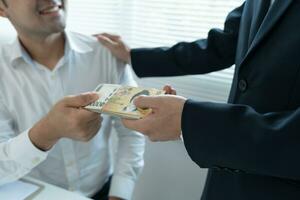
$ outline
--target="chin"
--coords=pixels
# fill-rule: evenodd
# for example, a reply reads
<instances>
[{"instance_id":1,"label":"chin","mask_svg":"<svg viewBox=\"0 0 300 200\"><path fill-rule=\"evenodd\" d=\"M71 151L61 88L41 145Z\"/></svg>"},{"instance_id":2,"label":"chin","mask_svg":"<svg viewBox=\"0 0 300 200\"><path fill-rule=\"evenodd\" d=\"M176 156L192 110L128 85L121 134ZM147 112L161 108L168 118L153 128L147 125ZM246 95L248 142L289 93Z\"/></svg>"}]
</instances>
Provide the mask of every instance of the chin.
<instances>
[{"instance_id":1,"label":"chin","mask_svg":"<svg viewBox=\"0 0 300 200\"><path fill-rule=\"evenodd\" d=\"M56 24L50 27L49 28L49 32L53 33L57 33L62 32L64 31L66 27L65 23L58 23L60 24Z\"/></svg>"}]
</instances>

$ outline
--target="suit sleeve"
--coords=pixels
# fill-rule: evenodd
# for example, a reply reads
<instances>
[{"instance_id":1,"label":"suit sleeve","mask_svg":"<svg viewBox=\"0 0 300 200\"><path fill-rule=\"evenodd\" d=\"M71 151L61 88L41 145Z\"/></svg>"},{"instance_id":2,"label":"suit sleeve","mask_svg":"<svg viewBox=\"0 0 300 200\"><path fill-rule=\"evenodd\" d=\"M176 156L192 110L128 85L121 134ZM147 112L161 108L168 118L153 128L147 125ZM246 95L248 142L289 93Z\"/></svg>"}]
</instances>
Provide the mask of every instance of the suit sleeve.
<instances>
[{"instance_id":1,"label":"suit sleeve","mask_svg":"<svg viewBox=\"0 0 300 200\"><path fill-rule=\"evenodd\" d=\"M203 74L227 68L233 65L235 58L240 22L244 6L244 4L230 12L225 21L224 30L217 29L213 29L209 31L207 39L201 39L191 43L181 42L170 48L151 48L147 49L143 48L139 49L133 49L131 52L131 60L133 69L139 77L160 76L172 76L194 74Z\"/></svg>"},{"instance_id":2,"label":"suit sleeve","mask_svg":"<svg viewBox=\"0 0 300 200\"><path fill-rule=\"evenodd\" d=\"M211 103L196 102L188 99L184 107L182 118L182 129L185 145L188 152L193 161L203 168L219 168L233 171L264 175L295 180L300 180L300 159L298 159L300 150L300 136L299 132L300 128L300 108L296 110L291 111L260 114L250 107L242 105L238 105Z\"/></svg>"}]
</instances>

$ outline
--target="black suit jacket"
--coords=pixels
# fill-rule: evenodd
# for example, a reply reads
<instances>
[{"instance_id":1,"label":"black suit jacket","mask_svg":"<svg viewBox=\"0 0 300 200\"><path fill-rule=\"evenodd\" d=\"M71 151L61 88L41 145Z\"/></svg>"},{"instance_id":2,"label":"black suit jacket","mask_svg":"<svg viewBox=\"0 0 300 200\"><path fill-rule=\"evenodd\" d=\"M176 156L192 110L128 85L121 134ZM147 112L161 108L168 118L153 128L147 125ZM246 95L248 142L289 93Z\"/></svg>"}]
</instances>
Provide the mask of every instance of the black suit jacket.
<instances>
[{"instance_id":1,"label":"black suit jacket","mask_svg":"<svg viewBox=\"0 0 300 200\"><path fill-rule=\"evenodd\" d=\"M135 72L140 76L170 76L192 74L202 74L223 69L235 64L236 68L228 104L211 103L188 100L184 107L182 119L182 127L185 145L188 152L193 161L203 168L210 168L202 199L209 200L300 200L300 49L300 0L276 0L259 29L257 18L260 12L262 0L248 0L240 7L232 11L228 16L225 23L224 30L213 29L208 33L208 38L190 43L180 43L170 48L136 49L132 51L132 62Z\"/></svg>"}]
</instances>

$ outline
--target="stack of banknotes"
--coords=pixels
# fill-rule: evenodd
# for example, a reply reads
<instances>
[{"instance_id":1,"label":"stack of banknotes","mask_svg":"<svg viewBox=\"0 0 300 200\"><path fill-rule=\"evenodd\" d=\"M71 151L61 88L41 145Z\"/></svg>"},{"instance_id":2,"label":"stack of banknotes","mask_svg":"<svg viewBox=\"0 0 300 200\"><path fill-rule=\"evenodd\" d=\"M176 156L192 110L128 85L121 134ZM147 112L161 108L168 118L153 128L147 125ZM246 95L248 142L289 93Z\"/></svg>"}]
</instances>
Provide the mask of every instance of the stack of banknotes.
<instances>
[{"instance_id":1,"label":"stack of banknotes","mask_svg":"<svg viewBox=\"0 0 300 200\"><path fill-rule=\"evenodd\" d=\"M153 111L150 109L144 109L138 108L133 104L133 100L138 96L143 95L152 96L161 95L165 94L165 91L152 88L143 88L139 87L125 86L114 84L99 84L95 90L99 95L99 99L95 102L85 107L87 109L94 112L107 114L117 116L122 118L135 119L140 119Z\"/></svg>"}]
</instances>

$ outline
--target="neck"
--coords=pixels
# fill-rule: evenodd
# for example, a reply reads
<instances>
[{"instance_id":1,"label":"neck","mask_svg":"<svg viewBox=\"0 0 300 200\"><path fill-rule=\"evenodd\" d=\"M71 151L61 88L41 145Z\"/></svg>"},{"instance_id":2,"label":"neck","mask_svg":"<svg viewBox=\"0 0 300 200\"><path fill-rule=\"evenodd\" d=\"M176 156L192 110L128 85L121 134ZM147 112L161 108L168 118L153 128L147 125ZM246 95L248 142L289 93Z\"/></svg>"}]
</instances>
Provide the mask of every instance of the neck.
<instances>
[{"instance_id":1,"label":"neck","mask_svg":"<svg viewBox=\"0 0 300 200\"><path fill-rule=\"evenodd\" d=\"M64 33L62 32L60 33L54 33L50 35L46 36L37 37L31 36L19 35L19 37L20 41L33 60L34 60L39 63L51 70L53 70L56 65L61 58L62 58L64 54L65 40Z\"/></svg>"}]
</instances>

